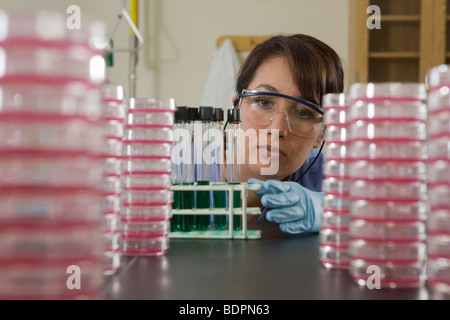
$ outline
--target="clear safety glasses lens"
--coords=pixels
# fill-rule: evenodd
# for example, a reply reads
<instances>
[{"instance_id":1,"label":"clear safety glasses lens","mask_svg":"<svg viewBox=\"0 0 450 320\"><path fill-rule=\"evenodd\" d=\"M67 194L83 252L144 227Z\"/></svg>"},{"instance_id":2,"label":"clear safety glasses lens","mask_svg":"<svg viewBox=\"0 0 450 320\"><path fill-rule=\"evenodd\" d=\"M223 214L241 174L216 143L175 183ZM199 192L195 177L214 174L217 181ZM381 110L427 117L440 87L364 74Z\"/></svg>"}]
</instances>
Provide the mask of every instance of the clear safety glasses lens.
<instances>
[{"instance_id":1,"label":"clear safety glasses lens","mask_svg":"<svg viewBox=\"0 0 450 320\"><path fill-rule=\"evenodd\" d=\"M248 121L256 125L263 126L267 126L282 112L287 119L289 131L293 134L299 136L305 136L312 135L319 132L323 125L323 111L317 106L307 101L293 97L276 93L268 92L262 92L251 90L248 91L244 90L241 94L237 94L240 99L240 106L243 116Z\"/></svg>"}]
</instances>

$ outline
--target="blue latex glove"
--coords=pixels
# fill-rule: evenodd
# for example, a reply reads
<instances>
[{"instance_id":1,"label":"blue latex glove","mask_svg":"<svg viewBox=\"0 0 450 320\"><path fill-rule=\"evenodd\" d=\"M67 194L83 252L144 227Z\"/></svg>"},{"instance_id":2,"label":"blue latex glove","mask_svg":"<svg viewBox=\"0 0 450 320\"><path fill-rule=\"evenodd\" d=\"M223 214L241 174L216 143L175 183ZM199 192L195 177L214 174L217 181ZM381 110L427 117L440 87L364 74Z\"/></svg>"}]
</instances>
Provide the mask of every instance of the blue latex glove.
<instances>
[{"instance_id":1,"label":"blue latex glove","mask_svg":"<svg viewBox=\"0 0 450 320\"><path fill-rule=\"evenodd\" d=\"M248 184L260 184L262 189L253 191L261 197L261 202L263 206L269 209L266 216L267 221L275 222L280 224L280 229L284 232L296 234L308 232L316 232L320 230L322 225L321 220L321 216L323 212L323 207L322 203L324 194L323 192L316 192L305 188L296 182L272 180L263 181L256 179L249 179Z\"/></svg>"}]
</instances>

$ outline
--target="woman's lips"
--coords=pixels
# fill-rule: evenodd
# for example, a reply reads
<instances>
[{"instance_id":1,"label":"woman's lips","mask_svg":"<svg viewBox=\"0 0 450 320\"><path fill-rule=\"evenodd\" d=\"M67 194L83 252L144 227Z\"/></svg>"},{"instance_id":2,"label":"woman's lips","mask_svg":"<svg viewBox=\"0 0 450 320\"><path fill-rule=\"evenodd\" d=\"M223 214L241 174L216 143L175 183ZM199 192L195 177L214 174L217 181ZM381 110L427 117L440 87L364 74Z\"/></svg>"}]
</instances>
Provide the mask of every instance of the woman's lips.
<instances>
[{"instance_id":1,"label":"woman's lips","mask_svg":"<svg viewBox=\"0 0 450 320\"><path fill-rule=\"evenodd\" d=\"M282 158L286 156L286 155L283 151L276 147L273 147L269 145L261 145L263 146L258 146L258 149L261 154L271 158Z\"/></svg>"}]
</instances>

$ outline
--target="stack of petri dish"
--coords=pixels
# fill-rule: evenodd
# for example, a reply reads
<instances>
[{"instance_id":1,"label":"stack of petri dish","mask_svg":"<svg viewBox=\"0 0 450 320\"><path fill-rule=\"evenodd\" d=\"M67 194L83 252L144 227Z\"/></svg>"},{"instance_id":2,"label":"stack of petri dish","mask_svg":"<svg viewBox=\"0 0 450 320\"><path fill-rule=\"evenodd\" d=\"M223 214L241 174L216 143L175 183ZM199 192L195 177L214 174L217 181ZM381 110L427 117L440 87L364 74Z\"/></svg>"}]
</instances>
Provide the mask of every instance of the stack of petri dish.
<instances>
[{"instance_id":1,"label":"stack of petri dish","mask_svg":"<svg viewBox=\"0 0 450 320\"><path fill-rule=\"evenodd\" d=\"M425 165L426 153L426 90L424 85L419 83L370 83L352 85L350 91L351 104L350 111L351 124L350 129L350 156L352 160L349 166L349 171L352 181L350 190L351 202L350 207L351 221L349 227L351 238L349 249L351 257L349 271L354 281L363 286L367 285L367 280L372 274L370 270L378 270L380 286L392 288L409 287L419 287L424 284L426 277L425 273L426 253L425 247L427 206L426 201L426 169Z\"/></svg>"},{"instance_id":2,"label":"stack of petri dish","mask_svg":"<svg viewBox=\"0 0 450 320\"><path fill-rule=\"evenodd\" d=\"M331 268L348 269L349 261L348 245L350 240L349 230L350 214L350 182L348 172L349 161L350 161L348 149L349 110L350 104L348 96L342 93L338 94L333 93L323 96L323 105L325 109L325 123L326 127L325 136L325 148L324 153L326 157L326 162L324 166L325 177L322 184L322 189L324 193L324 211L322 221L323 227L320 233L321 244L320 249L322 265L327 268Z\"/></svg>"},{"instance_id":3,"label":"stack of petri dish","mask_svg":"<svg viewBox=\"0 0 450 320\"><path fill-rule=\"evenodd\" d=\"M428 198L430 209L427 222L427 253L428 257L427 264L428 286L432 289L432 299L450 299L450 142L450 65L440 65L431 69L428 74L429 89L427 102L428 110L427 130L428 134L428 158L427 162Z\"/></svg>"},{"instance_id":4,"label":"stack of petri dish","mask_svg":"<svg viewBox=\"0 0 450 320\"><path fill-rule=\"evenodd\" d=\"M124 153L122 164L122 178L123 185L121 199L121 255L160 255L165 253L169 245L168 233L170 232L170 222L173 197L170 188L172 181L172 167L171 154L173 138L174 113L176 108L175 101L171 99L139 98L129 98L127 102L123 141Z\"/></svg>"},{"instance_id":5,"label":"stack of petri dish","mask_svg":"<svg viewBox=\"0 0 450 320\"><path fill-rule=\"evenodd\" d=\"M102 144L100 86L104 78L104 60L100 46L106 43L104 25L86 19L79 30L69 30L66 26L66 15L47 11L31 13L9 13L0 10L1 37L0 42L0 269L0 299L99 299L103 275L101 225L101 199L99 192L102 175L102 164L98 155Z\"/></svg>"},{"instance_id":6,"label":"stack of petri dish","mask_svg":"<svg viewBox=\"0 0 450 320\"><path fill-rule=\"evenodd\" d=\"M101 156L104 162L102 192L104 198L103 203L103 210L104 228L103 232L104 244L104 251L103 253L105 265L104 274L109 275L116 274L120 267L120 200L122 188L121 177L121 161L123 149L122 143L123 133L123 124L125 116L124 97L124 91L122 86L114 84L106 83L101 88L102 110L102 120L104 142Z\"/></svg>"}]
</instances>

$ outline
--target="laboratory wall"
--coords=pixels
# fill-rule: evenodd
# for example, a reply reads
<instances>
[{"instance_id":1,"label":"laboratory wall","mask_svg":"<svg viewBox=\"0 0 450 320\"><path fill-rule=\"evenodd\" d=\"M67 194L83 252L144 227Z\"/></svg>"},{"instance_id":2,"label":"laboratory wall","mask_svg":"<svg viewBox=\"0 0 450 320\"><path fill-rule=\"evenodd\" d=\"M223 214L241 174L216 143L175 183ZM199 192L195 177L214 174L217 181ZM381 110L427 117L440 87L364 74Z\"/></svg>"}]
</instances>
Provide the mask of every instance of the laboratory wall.
<instances>
[{"instance_id":1,"label":"laboratory wall","mask_svg":"<svg viewBox=\"0 0 450 320\"><path fill-rule=\"evenodd\" d=\"M140 0L138 8L138 27L144 38L143 48L137 53L135 97L167 97L174 98L178 105L198 105L214 53L217 49L216 40L223 35L264 35L302 33L312 35L325 42L335 49L340 56L346 69L348 69L349 23L349 0ZM80 8L81 18L92 17L103 21L108 30L112 30L112 26L120 13L124 2L128 10L129 1L115 0L0 0L0 8L10 10L32 10L45 9L59 11L69 17L71 13L66 11L70 5L76 5ZM114 65L108 69L107 75L110 82L123 85L127 93L129 84L129 53L120 51L114 54ZM128 48L130 31L125 19L121 19L113 38L115 49ZM240 53L239 56L242 60L246 53Z\"/></svg>"}]
</instances>

